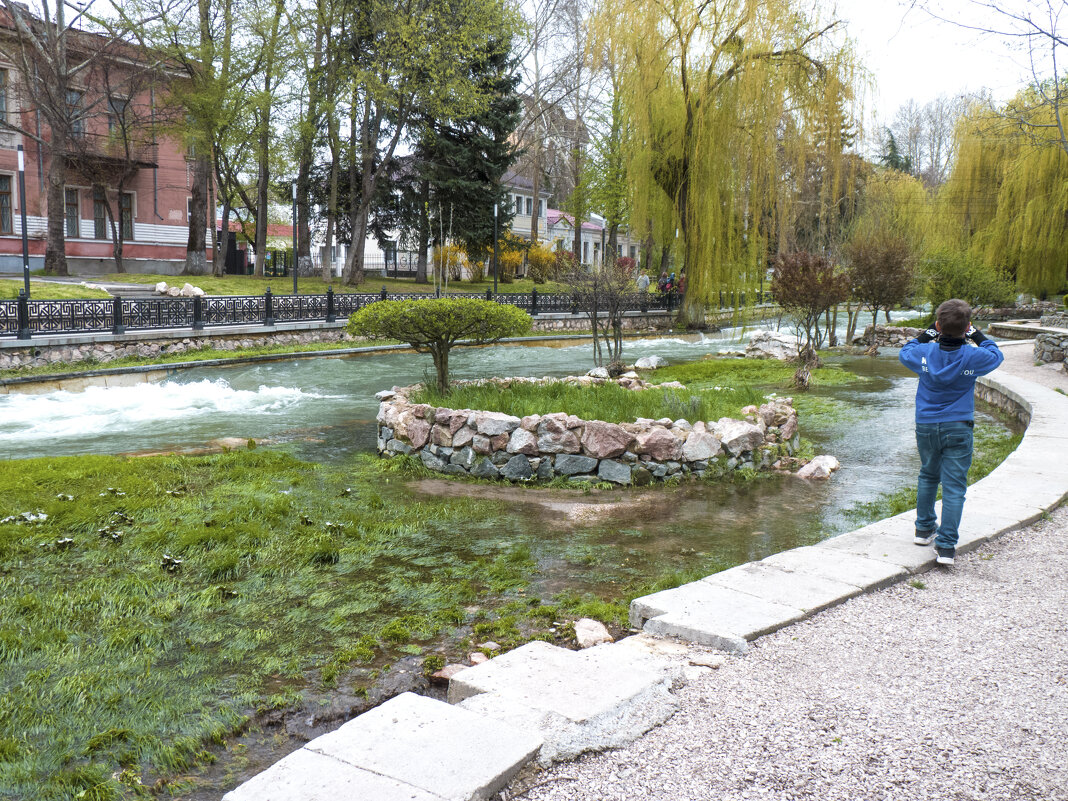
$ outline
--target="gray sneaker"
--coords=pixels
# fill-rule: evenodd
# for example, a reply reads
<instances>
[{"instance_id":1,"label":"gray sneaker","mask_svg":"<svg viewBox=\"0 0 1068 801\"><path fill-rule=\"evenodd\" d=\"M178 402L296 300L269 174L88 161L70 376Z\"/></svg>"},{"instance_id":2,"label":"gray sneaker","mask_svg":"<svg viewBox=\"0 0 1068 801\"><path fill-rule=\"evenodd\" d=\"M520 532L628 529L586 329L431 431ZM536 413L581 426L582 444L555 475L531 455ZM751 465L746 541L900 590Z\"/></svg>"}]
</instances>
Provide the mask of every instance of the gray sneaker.
<instances>
[{"instance_id":1,"label":"gray sneaker","mask_svg":"<svg viewBox=\"0 0 1068 801\"><path fill-rule=\"evenodd\" d=\"M936 534L935 530L927 531L923 531L916 528L915 533L914 544L922 546L928 546L934 541Z\"/></svg>"},{"instance_id":2,"label":"gray sneaker","mask_svg":"<svg viewBox=\"0 0 1068 801\"><path fill-rule=\"evenodd\" d=\"M955 556L955 548L947 548L936 546L936 563L940 565L953 565Z\"/></svg>"}]
</instances>

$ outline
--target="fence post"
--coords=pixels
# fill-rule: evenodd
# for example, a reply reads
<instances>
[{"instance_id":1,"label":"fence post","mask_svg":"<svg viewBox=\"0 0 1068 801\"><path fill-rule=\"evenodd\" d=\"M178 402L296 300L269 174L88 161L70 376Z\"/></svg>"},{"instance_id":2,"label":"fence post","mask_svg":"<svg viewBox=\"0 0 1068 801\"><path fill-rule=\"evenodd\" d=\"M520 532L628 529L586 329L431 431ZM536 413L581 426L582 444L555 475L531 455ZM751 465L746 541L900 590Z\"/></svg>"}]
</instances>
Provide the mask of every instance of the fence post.
<instances>
[{"instance_id":1,"label":"fence post","mask_svg":"<svg viewBox=\"0 0 1068 801\"><path fill-rule=\"evenodd\" d=\"M388 292L387 288L384 284L381 291L381 300L386 301L388 298Z\"/></svg>"},{"instance_id":2,"label":"fence post","mask_svg":"<svg viewBox=\"0 0 1068 801\"><path fill-rule=\"evenodd\" d=\"M271 326L275 325L275 322L273 310L273 297L270 287L267 287L264 294L265 304L265 312L264 325Z\"/></svg>"},{"instance_id":3,"label":"fence post","mask_svg":"<svg viewBox=\"0 0 1068 801\"><path fill-rule=\"evenodd\" d=\"M124 321L122 311L122 301L121 296L115 295L112 299L112 334L118 335L125 333Z\"/></svg>"},{"instance_id":4,"label":"fence post","mask_svg":"<svg viewBox=\"0 0 1068 801\"><path fill-rule=\"evenodd\" d=\"M192 330L197 331L203 330L204 324L203 297L199 296L193 296L193 315Z\"/></svg>"},{"instance_id":5,"label":"fence post","mask_svg":"<svg viewBox=\"0 0 1068 801\"><path fill-rule=\"evenodd\" d=\"M538 313L537 308L538 293L536 289L532 287L531 294L532 299L531 306L531 315L535 315Z\"/></svg>"},{"instance_id":6,"label":"fence post","mask_svg":"<svg viewBox=\"0 0 1068 801\"><path fill-rule=\"evenodd\" d=\"M487 288L486 293L486 300L488 301L492 301L493 299L492 294L492 290L489 288Z\"/></svg>"},{"instance_id":7,"label":"fence post","mask_svg":"<svg viewBox=\"0 0 1068 801\"><path fill-rule=\"evenodd\" d=\"M28 304L28 297L24 289L20 289L17 301L16 311L17 323L17 339L23 340L31 338Z\"/></svg>"},{"instance_id":8,"label":"fence post","mask_svg":"<svg viewBox=\"0 0 1068 801\"><path fill-rule=\"evenodd\" d=\"M332 287L328 287L326 293L327 297L326 302L326 315L325 320L328 324L336 321L335 303L334 295Z\"/></svg>"}]
</instances>

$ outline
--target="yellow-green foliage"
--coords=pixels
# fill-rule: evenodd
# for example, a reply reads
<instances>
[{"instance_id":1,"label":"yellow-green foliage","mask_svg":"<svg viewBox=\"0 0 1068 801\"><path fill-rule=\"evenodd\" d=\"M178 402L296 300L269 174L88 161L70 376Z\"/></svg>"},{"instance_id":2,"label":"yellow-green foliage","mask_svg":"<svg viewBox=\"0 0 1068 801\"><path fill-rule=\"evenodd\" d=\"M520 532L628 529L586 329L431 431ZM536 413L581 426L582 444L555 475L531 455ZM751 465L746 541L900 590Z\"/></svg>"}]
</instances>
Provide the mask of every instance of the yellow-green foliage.
<instances>
[{"instance_id":1,"label":"yellow-green foliage","mask_svg":"<svg viewBox=\"0 0 1068 801\"><path fill-rule=\"evenodd\" d=\"M1055 293L1065 285L1068 260L1068 155L1059 139L1045 127L1055 123L1050 108L1037 102L1032 90L1027 90L997 112L977 107L964 117L957 131L958 159L941 196L942 219L950 235L988 266L1014 275L1019 289L1041 295ZM1022 118L1029 124L1026 129L1018 122Z\"/></svg>"},{"instance_id":2,"label":"yellow-green foliage","mask_svg":"<svg viewBox=\"0 0 1068 801\"><path fill-rule=\"evenodd\" d=\"M543 245L537 244L530 248L527 255L529 276L537 283L543 283L547 280L552 280L558 277L557 272L557 261L556 254Z\"/></svg>"},{"instance_id":3,"label":"yellow-green foliage","mask_svg":"<svg viewBox=\"0 0 1068 801\"><path fill-rule=\"evenodd\" d=\"M766 270L767 244L776 229L776 219L788 214L801 186L795 169L816 142L822 149L827 201L842 194L835 187L845 179L838 165L852 102L854 59L850 44L837 35L833 47L823 22L806 16L792 0L675 0L667 4L652 0L607 0L603 10L604 19L627 19L620 36L626 56L620 90L630 124L627 151L635 227L679 233L688 278L687 304L706 303L722 288L756 283Z\"/></svg>"},{"instance_id":4,"label":"yellow-green foliage","mask_svg":"<svg viewBox=\"0 0 1068 801\"><path fill-rule=\"evenodd\" d=\"M918 252L927 240L927 231L933 210L933 205L921 181L912 175L887 168L868 179L860 206L860 211L851 232L851 241L863 241L880 238L904 239L911 252Z\"/></svg>"}]
</instances>

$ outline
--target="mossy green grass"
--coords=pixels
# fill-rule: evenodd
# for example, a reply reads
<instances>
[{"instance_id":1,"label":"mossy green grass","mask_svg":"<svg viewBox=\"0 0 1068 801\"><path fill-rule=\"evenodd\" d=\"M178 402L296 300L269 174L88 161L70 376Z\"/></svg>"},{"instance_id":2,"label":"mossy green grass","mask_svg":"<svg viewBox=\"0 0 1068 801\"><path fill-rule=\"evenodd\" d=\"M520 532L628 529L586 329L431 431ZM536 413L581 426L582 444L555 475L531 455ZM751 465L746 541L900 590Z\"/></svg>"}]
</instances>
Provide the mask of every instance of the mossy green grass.
<instances>
[{"instance_id":1,"label":"mossy green grass","mask_svg":"<svg viewBox=\"0 0 1068 801\"><path fill-rule=\"evenodd\" d=\"M193 789L197 772L240 732L274 710L306 706L341 685L358 695L395 659L440 649L451 636L457 657L489 638L508 649L533 638L566 642L571 635L565 622L587 614L622 627L629 599L676 566L677 555L620 559L617 548L587 532L570 532L557 543L538 524L519 531L504 504L468 498L419 498L406 489L403 466L364 455L345 465L311 465L278 450L260 448L200 457L159 456L143 458L85 456L3 462L0 481L0 797L123 799L141 797L148 787L180 797ZM536 588L533 584L546 558L574 565L583 578L568 590ZM700 569L720 569L706 560Z\"/></svg>"},{"instance_id":2,"label":"mossy green grass","mask_svg":"<svg viewBox=\"0 0 1068 801\"><path fill-rule=\"evenodd\" d=\"M540 384L517 382L504 386L495 383L481 384L461 384L444 396L432 388L421 389L411 398L414 402L454 408L500 412L517 416L563 412L585 419L616 423L633 422L636 418L704 420L716 420L725 416L739 416L741 407L751 403L761 403L763 396L749 385L728 388L721 392L707 392L673 388L652 388L640 391L625 389L614 383L584 386L563 382Z\"/></svg>"},{"instance_id":3,"label":"mossy green grass","mask_svg":"<svg viewBox=\"0 0 1068 801\"><path fill-rule=\"evenodd\" d=\"M106 291L85 287L80 285L46 281L31 281L31 297L35 300L41 299L48 300L73 299L96 299L111 297ZM0 279L0 299L14 299L18 297L20 290L24 289L24 280Z\"/></svg>"}]
</instances>

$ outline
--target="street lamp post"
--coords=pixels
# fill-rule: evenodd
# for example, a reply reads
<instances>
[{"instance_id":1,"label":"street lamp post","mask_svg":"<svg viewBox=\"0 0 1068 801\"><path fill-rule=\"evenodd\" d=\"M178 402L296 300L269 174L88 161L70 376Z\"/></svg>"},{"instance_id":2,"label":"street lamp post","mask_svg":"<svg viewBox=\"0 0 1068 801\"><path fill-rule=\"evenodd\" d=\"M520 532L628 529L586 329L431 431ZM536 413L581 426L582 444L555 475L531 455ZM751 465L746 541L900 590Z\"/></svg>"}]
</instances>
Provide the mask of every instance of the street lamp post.
<instances>
[{"instance_id":1,"label":"street lamp post","mask_svg":"<svg viewBox=\"0 0 1068 801\"><path fill-rule=\"evenodd\" d=\"M497 289L499 256L498 233L498 211L499 203L494 203L494 246L493 265L494 287L494 295L497 295Z\"/></svg>"},{"instance_id":2,"label":"street lamp post","mask_svg":"<svg viewBox=\"0 0 1068 801\"><path fill-rule=\"evenodd\" d=\"M30 269L29 264L26 203L25 180L25 159L23 147L20 143L17 147L18 169L18 184L22 237L23 263L24 291L28 300L30 296Z\"/></svg>"},{"instance_id":3,"label":"street lamp post","mask_svg":"<svg viewBox=\"0 0 1068 801\"><path fill-rule=\"evenodd\" d=\"M298 262L298 253L297 249L298 245L297 216L297 184L294 180L292 184L292 219L293 231L292 235L293 241L293 257L292 261L293 281L293 294L298 295L298 272L297 268Z\"/></svg>"}]
</instances>

